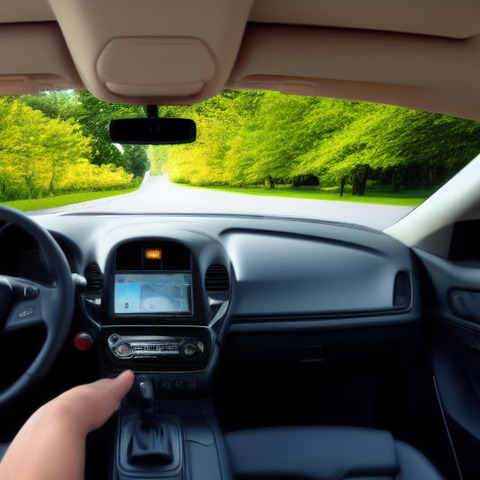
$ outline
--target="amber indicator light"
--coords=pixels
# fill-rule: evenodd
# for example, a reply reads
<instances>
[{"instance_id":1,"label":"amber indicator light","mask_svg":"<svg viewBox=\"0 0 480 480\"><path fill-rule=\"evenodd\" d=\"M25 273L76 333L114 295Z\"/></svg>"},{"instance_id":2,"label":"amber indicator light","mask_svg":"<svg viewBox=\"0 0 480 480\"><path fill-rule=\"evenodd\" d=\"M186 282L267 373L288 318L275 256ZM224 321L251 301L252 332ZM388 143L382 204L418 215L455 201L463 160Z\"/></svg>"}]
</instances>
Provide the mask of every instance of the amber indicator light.
<instances>
[{"instance_id":1,"label":"amber indicator light","mask_svg":"<svg viewBox=\"0 0 480 480\"><path fill-rule=\"evenodd\" d=\"M144 252L145 259L150 260L161 260L162 258L162 249L160 248L146 248Z\"/></svg>"}]
</instances>

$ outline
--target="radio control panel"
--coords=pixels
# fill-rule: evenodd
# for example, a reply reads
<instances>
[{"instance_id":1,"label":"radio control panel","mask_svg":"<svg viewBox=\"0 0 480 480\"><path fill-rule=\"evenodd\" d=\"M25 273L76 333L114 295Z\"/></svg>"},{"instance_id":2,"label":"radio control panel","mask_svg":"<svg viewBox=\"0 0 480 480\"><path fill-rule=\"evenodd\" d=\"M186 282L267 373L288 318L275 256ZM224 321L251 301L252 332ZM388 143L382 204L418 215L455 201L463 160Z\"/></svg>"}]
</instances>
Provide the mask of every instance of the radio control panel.
<instances>
[{"instance_id":1,"label":"radio control panel","mask_svg":"<svg viewBox=\"0 0 480 480\"><path fill-rule=\"evenodd\" d=\"M199 360L205 353L206 348L204 343L201 339L190 336L169 336L147 335L121 335L117 333L112 333L107 339L108 348L115 358L122 360L142 359L149 360L175 359L190 360Z\"/></svg>"}]
</instances>

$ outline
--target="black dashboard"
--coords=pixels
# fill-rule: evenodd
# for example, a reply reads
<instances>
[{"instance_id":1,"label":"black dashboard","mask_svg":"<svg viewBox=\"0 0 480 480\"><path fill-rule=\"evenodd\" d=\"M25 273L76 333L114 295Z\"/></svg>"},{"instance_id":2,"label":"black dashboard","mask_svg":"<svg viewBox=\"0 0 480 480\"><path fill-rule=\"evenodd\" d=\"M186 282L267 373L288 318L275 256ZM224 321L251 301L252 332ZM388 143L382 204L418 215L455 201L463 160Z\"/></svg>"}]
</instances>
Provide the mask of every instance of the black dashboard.
<instances>
[{"instance_id":1,"label":"black dashboard","mask_svg":"<svg viewBox=\"0 0 480 480\"><path fill-rule=\"evenodd\" d=\"M159 384L174 394L200 393L208 389L217 370L222 345L227 344L226 355L245 366L252 355L252 364L265 357L277 361L295 355L300 363L353 358L355 348L345 352L342 337L349 346L353 331L359 340L356 366L366 358L373 362L372 373L380 368L366 351L387 349L393 362L397 362L410 335L422 317L418 272L411 250L383 233L358 226L315 221L246 216L134 215L112 215L64 214L39 216L35 219L51 233L64 251L77 282L77 305L72 337L88 341L77 346L93 347L97 354L99 372L111 375L126 368L157 374ZM28 243L4 242L2 268L13 269L10 258L17 257L21 270L31 264L32 248Z\"/></svg>"},{"instance_id":2,"label":"black dashboard","mask_svg":"<svg viewBox=\"0 0 480 480\"><path fill-rule=\"evenodd\" d=\"M68 324L57 362L50 373L57 390L132 369L137 380L119 412L116 431L103 431L104 436L92 441L89 456L117 469L114 479L145 478L145 464L129 454L132 443L144 438L142 422L168 424L168 439L175 446L173 460L154 468L176 479L181 478L180 464L196 465L210 454L209 467L220 468L223 459L221 433L240 428L286 424L323 424L393 427L383 422L394 417L383 412L394 410L418 349L424 317L421 292L422 274L413 251L382 232L354 225L271 217L224 215L154 215L68 214L37 215L34 220L48 231L67 259L63 284L75 285L74 317L59 315L54 332ZM5 275L35 281L39 288L54 283L49 272L54 270L29 232L19 232L17 225L6 224L1 229L0 271ZM18 356L18 341L4 342L4 358L16 358L20 371L25 351L38 352L37 340L46 337L41 324L31 336L22 331L22 355ZM95 456L97 446L114 439L115 454L108 462ZM22 315L33 317L36 310L24 308L16 321L23 322ZM49 297L48 289L42 289L41 299ZM45 303L35 303L39 312Z\"/></svg>"},{"instance_id":3,"label":"black dashboard","mask_svg":"<svg viewBox=\"0 0 480 480\"><path fill-rule=\"evenodd\" d=\"M295 317L325 319L352 319L359 316L377 318L380 323L388 316L388 322L413 321L420 310L416 270L411 251L401 243L378 231L352 225L314 221L234 216L181 216L63 215L38 217L38 221L51 231L66 253L73 272L84 275L88 282L85 289L93 297L101 298L102 310L99 320L102 324L115 324L122 318L138 324L181 322L205 325L209 324L208 292L222 290L231 302L230 311L233 323L243 323L250 319L256 323ZM175 284L185 282L181 295L172 295L181 305L166 307L151 301L150 305L120 306L119 284L148 282L157 279L159 283L166 282L169 276Z\"/></svg>"}]
</instances>

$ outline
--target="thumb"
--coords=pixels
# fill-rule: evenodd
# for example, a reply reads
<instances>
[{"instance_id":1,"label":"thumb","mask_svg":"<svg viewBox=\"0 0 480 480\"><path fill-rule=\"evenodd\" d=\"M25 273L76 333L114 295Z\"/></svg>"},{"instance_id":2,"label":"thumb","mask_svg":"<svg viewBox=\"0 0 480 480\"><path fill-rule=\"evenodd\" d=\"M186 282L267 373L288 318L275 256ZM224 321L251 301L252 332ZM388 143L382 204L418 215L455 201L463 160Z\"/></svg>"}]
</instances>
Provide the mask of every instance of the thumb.
<instances>
[{"instance_id":1,"label":"thumb","mask_svg":"<svg viewBox=\"0 0 480 480\"><path fill-rule=\"evenodd\" d=\"M134 373L130 370L126 370L119 375L113 379L106 379L98 381L104 383L106 388L111 396L113 404L113 409L112 413L118 409L121 401L125 395L129 392L133 384L134 378Z\"/></svg>"},{"instance_id":2,"label":"thumb","mask_svg":"<svg viewBox=\"0 0 480 480\"><path fill-rule=\"evenodd\" d=\"M92 383L74 388L65 394L73 407L76 407L77 415L81 416L81 421L83 425L83 429L87 432L97 429L105 423L119 407L121 401L131 388L134 380L134 374L130 369L122 373L114 379L102 379Z\"/></svg>"}]
</instances>

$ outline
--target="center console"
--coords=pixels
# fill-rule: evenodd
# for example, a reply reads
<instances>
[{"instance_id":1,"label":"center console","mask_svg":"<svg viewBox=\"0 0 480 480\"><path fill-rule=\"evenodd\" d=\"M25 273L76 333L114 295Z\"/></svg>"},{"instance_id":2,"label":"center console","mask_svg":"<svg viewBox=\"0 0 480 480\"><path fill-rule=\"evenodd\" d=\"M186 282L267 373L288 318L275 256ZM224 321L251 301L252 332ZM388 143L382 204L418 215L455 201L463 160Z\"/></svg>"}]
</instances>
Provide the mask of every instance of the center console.
<instances>
[{"instance_id":1,"label":"center console","mask_svg":"<svg viewBox=\"0 0 480 480\"><path fill-rule=\"evenodd\" d=\"M113 466L113 480L136 480L146 478L152 478L166 480L202 480L206 478L213 480L225 480L233 478L222 433L219 427L211 404L208 399L165 399L157 392L151 376L139 375L134 390L128 397L120 410L119 415ZM136 390L144 390L140 395L140 402Z\"/></svg>"},{"instance_id":2,"label":"center console","mask_svg":"<svg viewBox=\"0 0 480 480\"><path fill-rule=\"evenodd\" d=\"M82 300L87 314L99 324L100 360L106 375L112 376L126 369L133 369L136 377L135 384L119 411L111 476L112 480L135 480L153 478L168 480L192 480L199 479L224 480L232 477L224 449L223 440L209 396L211 383L217 367L219 351L228 326L231 291L231 269L228 257L222 246L206 236L193 232L181 232L175 239L163 238L142 238L116 245L106 260L104 289L97 294L86 294Z\"/></svg>"},{"instance_id":3,"label":"center console","mask_svg":"<svg viewBox=\"0 0 480 480\"><path fill-rule=\"evenodd\" d=\"M188 390L187 385L193 386L192 380L199 385L203 383L198 375L186 372L202 372L206 381L214 369L218 345L222 342L228 323L228 308L231 296L230 275L230 263L222 246L207 237L196 235L185 243L164 239L143 239L117 245L108 258L105 273L105 285L99 306L104 363L113 372L131 367L134 371L175 372L175 379L185 382L179 390Z\"/></svg>"}]
</instances>

